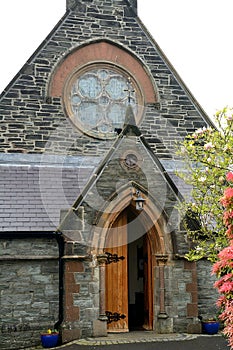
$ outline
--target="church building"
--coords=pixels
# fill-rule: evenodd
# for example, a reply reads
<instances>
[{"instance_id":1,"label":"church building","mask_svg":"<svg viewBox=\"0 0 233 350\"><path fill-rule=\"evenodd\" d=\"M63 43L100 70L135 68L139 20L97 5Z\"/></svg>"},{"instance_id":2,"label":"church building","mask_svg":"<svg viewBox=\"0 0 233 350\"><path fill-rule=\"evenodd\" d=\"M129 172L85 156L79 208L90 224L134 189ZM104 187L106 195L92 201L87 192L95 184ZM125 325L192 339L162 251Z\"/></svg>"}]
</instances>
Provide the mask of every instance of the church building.
<instances>
[{"instance_id":1,"label":"church building","mask_svg":"<svg viewBox=\"0 0 233 350\"><path fill-rule=\"evenodd\" d=\"M191 190L175 174L183 166L176 154L176 144L200 127L212 126L212 122L195 99L157 43L140 19L137 9L137 0L67 0L65 14L0 95L1 140L0 145L0 298L1 302L0 325L1 349L19 349L40 342L40 332L49 328L59 329L62 343L85 337L107 336L109 331L118 333L144 330L158 333L197 333L201 331L199 317L215 313L215 295L208 262L203 260L197 263L187 261L184 256L189 246L178 207Z\"/></svg>"}]
</instances>

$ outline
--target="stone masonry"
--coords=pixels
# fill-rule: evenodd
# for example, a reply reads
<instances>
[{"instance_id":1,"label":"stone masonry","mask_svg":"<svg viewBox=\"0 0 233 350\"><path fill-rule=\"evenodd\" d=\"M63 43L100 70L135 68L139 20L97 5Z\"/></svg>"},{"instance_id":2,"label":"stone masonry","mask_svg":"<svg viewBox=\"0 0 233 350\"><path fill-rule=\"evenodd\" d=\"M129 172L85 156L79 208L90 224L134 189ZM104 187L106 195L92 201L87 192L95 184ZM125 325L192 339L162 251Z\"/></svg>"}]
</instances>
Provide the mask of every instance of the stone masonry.
<instances>
[{"instance_id":1,"label":"stone masonry","mask_svg":"<svg viewBox=\"0 0 233 350\"><path fill-rule=\"evenodd\" d=\"M0 318L1 349L15 349L23 348L30 345L38 344L40 332L44 331L53 326L59 319L59 268L58 264L59 252L56 240L37 238L33 240L29 238L19 239L6 239L0 239L0 286L1 320Z\"/></svg>"},{"instance_id":2,"label":"stone masonry","mask_svg":"<svg viewBox=\"0 0 233 350\"><path fill-rule=\"evenodd\" d=\"M81 337L97 335L106 329L106 319L100 313L101 303L104 292L95 249L92 245L97 235L96 227L104 225L109 213L102 210L113 205L118 195L130 204L130 186L140 190L146 199L148 217L153 216L157 237L154 233L154 255L158 253L155 248L163 247L162 255L163 265L157 266L153 255L154 281L153 328L157 333L198 331L198 316L215 312L214 304L215 292L212 287L212 278L208 279L209 267L203 260L196 265L185 261L184 255L189 247L179 222L176 204L189 190L175 175L176 165L180 164L175 154L175 144L200 127L212 125L211 121L197 102L141 21L137 13L137 0L67 0L65 14L3 92L0 97L0 210L1 223L0 228L0 290L1 312L0 323L1 349L18 349L41 342L38 336L43 329L56 326L60 329L63 343ZM63 96L67 82L72 73L95 62L124 68L140 85L143 107L142 118L131 134L117 135L109 139L91 137L73 125L65 108L67 96ZM121 165L129 148L139 155L139 166L133 170ZM160 216L155 218L156 209L161 208ZM118 199L117 210L123 210Z\"/></svg>"},{"instance_id":3,"label":"stone masonry","mask_svg":"<svg viewBox=\"0 0 233 350\"><path fill-rule=\"evenodd\" d=\"M174 142L179 140L196 128L206 125L206 116L200 106L196 104L192 97L169 65L168 61L144 27L140 20L132 11L128 11L128 2L122 1L115 1L113 6L112 1L97 1L77 1L77 6L67 12L48 37L16 76L12 84L1 94L1 139L0 150L5 152L38 153L44 152L77 155L99 155L106 151L112 142L90 139L73 128L70 122L64 114L62 98L49 96L48 88L55 69L67 56L71 52L82 45L101 40L108 40L132 52L153 77L159 98L159 110L149 103L146 107L146 116L140 127L150 145L160 158L168 158L173 157ZM200 118L200 112L204 117Z\"/></svg>"}]
</instances>

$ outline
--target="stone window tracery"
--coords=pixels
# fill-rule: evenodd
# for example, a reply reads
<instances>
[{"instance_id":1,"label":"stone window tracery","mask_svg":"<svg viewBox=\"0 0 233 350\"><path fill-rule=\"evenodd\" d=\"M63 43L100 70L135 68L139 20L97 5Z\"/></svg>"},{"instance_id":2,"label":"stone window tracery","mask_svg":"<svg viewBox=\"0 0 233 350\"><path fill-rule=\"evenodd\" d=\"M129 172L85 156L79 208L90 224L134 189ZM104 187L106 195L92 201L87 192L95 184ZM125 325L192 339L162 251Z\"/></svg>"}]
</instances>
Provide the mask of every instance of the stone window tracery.
<instances>
[{"instance_id":1,"label":"stone window tracery","mask_svg":"<svg viewBox=\"0 0 233 350\"><path fill-rule=\"evenodd\" d=\"M95 63L83 68L72 74L65 87L64 100L66 110L68 115L74 124L83 132L91 136L103 139L108 139L116 136L115 129L121 129L125 121L126 110L129 100L134 112L137 124L139 123L142 116L142 111L143 97L139 87L135 79L128 74L123 68L106 63Z\"/></svg>"}]
</instances>

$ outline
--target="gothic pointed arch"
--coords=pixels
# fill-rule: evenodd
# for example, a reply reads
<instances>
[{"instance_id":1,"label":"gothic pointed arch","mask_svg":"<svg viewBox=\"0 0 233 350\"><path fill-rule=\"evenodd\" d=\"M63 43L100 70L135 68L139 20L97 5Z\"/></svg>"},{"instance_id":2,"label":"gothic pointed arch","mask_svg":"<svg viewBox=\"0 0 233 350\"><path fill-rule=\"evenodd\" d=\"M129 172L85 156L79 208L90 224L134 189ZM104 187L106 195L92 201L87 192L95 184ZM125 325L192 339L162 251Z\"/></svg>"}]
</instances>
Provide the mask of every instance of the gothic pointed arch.
<instances>
[{"instance_id":1,"label":"gothic pointed arch","mask_svg":"<svg viewBox=\"0 0 233 350\"><path fill-rule=\"evenodd\" d=\"M134 319L130 311L130 295L141 295L141 305L142 305L140 323L144 329L151 330L156 329L155 312L155 303L154 296L156 295L159 301L156 304L156 314L166 317L165 308L165 294L162 288L164 284L164 267L172 252L172 244L166 231L166 215L160 209L154 198L149 195L141 185L130 181L127 185L119 189L116 195L118 199L110 202L105 207L98 217L94 231L92 244L97 250L97 256L105 257L106 261L115 257L117 264L106 263L106 269L100 273L101 285L104 285L105 292L100 295L100 305L105 305L106 308L104 312L110 317L114 313L119 315L120 321L116 323L112 323L108 324L108 331L113 332L127 332L134 323ZM135 189L141 191L142 195L146 201L143 210L137 212L133 197ZM141 294L137 294L135 284L135 280L132 276L139 273L142 270L143 285ZM156 289L153 283L155 271L158 271L158 285ZM139 270L139 261L141 261L141 270ZM137 257L135 262L135 253Z\"/></svg>"},{"instance_id":2,"label":"gothic pointed arch","mask_svg":"<svg viewBox=\"0 0 233 350\"><path fill-rule=\"evenodd\" d=\"M109 200L99 213L98 217L96 219L93 233L92 246L97 247L100 254L106 247L106 240L109 230L114 230L114 224L119 216L125 209L130 208L130 210L134 212L136 221L140 222L144 228L144 233L147 233L151 246L152 254L168 255L173 254L172 248L174 244L173 244L171 236L167 234L166 230L167 224L166 225L167 220L166 215L152 196L148 194L146 190L139 184L131 182L116 191L114 197L117 196L114 201ZM146 200L143 210L138 212L135 208L134 195L136 189L140 191Z\"/></svg>"}]
</instances>

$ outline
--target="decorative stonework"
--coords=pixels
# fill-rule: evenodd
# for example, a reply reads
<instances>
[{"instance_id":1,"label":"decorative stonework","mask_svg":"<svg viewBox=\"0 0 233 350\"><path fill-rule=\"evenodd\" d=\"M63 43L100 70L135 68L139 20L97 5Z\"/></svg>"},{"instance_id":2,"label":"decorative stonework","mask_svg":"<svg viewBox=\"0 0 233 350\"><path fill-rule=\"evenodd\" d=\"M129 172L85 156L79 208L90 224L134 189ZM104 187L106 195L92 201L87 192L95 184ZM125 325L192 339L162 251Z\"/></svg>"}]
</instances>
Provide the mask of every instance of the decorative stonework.
<instances>
[{"instance_id":1,"label":"decorative stonework","mask_svg":"<svg viewBox=\"0 0 233 350\"><path fill-rule=\"evenodd\" d=\"M132 149L129 149L123 154L121 159L120 162L121 165L124 169L129 170L131 169L138 170L140 169L143 162L142 156L139 153Z\"/></svg>"},{"instance_id":2,"label":"decorative stonework","mask_svg":"<svg viewBox=\"0 0 233 350\"><path fill-rule=\"evenodd\" d=\"M66 112L75 126L87 135L96 137L101 139L116 138L116 129L122 129L125 122L126 111L129 101L132 106L138 125L142 117L143 110L140 106L144 105L144 99L141 90L136 81L130 74L122 68L105 62L99 63L89 64L81 69L74 72L66 84L64 89L63 98Z\"/></svg>"},{"instance_id":3,"label":"decorative stonework","mask_svg":"<svg viewBox=\"0 0 233 350\"><path fill-rule=\"evenodd\" d=\"M190 303L187 304L187 317L193 318L198 317L198 300L197 281L197 272L196 263L194 262L184 261L184 268L185 270L190 272L191 278L191 282L187 283L186 286L186 292L189 293L190 293Z\"/></svg>"},{"instance_id":4,"label":"decorative stonework","mask_svg":"<svg viewBox=\"0 0 233 350\"><path fill-rule=\"evenodd\" d=\"M63 88L74 72L90 64L98 63L99 64L105 62L125 70L135 80L142 90L141 93L144 97L146 103L155 103L159 102L158 97L158 93L152 77L150 74L140 61L133 55L128 52L124 49L107 41L98 41L81 47L75 50L71 53L57 66L55 71L51 78L48 95L54 97L61 97L63 92Z\"/></svg>"},{"instance_id":5,"label":"decorative stonework","mask_svg":"<svg viewBox=\"0 0 233 350\"><path fill-rule=\"evenodd\" d=\"M156 257L156 261L158 265L159 275L159 308L158 319L167 319L168 317L168 316L165 310L165 285L164 270L165 264L166 264L168 259L168 255L166 254L157 254Z\"/></svg>"}]
</instances>

